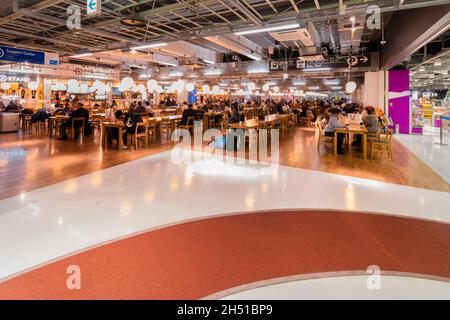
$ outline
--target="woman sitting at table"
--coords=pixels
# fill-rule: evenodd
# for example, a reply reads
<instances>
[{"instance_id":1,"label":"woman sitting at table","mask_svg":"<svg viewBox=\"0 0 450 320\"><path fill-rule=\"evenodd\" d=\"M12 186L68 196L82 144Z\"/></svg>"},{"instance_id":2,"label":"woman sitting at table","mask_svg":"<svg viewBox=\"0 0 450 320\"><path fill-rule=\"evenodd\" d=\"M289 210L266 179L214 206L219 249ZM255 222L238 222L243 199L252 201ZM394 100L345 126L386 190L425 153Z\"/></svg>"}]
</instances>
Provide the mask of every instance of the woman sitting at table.
<instances>
[{"instance_id":1,"label":"woman sitting at table","mask_svg":"<svg viewBox=\"0 0 450 320\"><path fill-rule=\"evenodd\" d=\"M374 108L372 107L366 107L366 109L367 115L363 121L367 129L368 135L376 135L378 131L378 126L379 120Z\"/></svg>"},{"instance_id":2,"label":"woman sitting at table","mask_svg":"<svg viewBox=\"0 0 450 320\"><path fill-rule=\"evenodd\" d=\"M344 123L340 121L340 117L341 111L337 108L332 108L329 110L330 114L330 118L326 127L324 131L325 136L334 137L334 130L338 128L344 128L345 124ZM342 146L344 138L344 134L342 133L338 133L337 136L337 146L338 154L343 154L343 150Z\"/></svg>"}]
</instances>

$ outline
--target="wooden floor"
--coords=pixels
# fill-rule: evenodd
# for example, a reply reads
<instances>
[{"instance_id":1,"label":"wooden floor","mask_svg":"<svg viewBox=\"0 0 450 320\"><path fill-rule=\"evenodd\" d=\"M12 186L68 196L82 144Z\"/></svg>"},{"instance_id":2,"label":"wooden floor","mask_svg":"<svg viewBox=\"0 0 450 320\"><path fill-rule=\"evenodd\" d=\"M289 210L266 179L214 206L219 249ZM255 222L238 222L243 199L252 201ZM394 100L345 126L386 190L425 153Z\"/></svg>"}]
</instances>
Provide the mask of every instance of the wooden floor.
<instances>
[{"instance_id":1,"label":"wooden floor","mask_svg":"<svg viewBox=\"0 0 450 320\"><path fill-rule=\"evenodd\" d=\"M21 135L23 134L0 134L0 199L8 197L49 185L92 172L170 149L174 145L166 142L151 144L148 149L121 151L114 149L103 150L100 146L100 136L85 138L82 144L74 141L59 141L53 138L49 138L47 133ZM361 151L350 149L346 155L335 157L330 146L318 153L316 148L317 138L315 130L311 128L298 128L293 136L283 139L280 144L280 163L283 165L346 175L441 191L450 192L450 185L434 171L399 143L395 141L393 143L394 161L388 160L385 155L381 158L363 160Z\"/></svg>"},{"instance_id":2,"label":"wooden floor","mask_svg":"<svg viewBox=\"0 0 450 320\"><path fill-rule=\"evenodd\" d=\"M307 128L298 128L293 136L280 140L280 163L284 165L301 168L345 175L416 187L446 192L450 192L450 185L437 173L400 143L393 139L392 141L393 155L393 161L387 159L386 151L383 155L375 153L374 159L370 159L364 160L361 148L348 147L344 155L335 156L332 149L332 145L322 146L320 153L317 150L317 134L314 127Z\"/></svg>"}]
</instances>

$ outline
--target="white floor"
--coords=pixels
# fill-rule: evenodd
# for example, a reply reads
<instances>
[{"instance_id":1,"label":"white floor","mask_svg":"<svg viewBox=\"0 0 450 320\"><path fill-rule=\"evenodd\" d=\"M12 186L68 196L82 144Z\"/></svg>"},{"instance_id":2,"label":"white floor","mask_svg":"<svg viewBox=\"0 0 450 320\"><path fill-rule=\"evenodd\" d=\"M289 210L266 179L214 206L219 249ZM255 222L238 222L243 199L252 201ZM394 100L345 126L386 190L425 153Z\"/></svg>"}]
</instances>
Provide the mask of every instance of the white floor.
<instances>
[{"instance_id":1,"label":"white floor","mask_svg":"<svg viewBox=\"0 0 450 320\"><path fill-rule=\"evenodd\" d=\"M440 145L440 138L439 129L437 128L425 127L423 135L395 135L395 138L419 158L426 163L449 183L450 183L450 136L444 136L444 142L448 145Z\"/></svg>"},{"instance_id":2,"label":"white floor","mask_svg":"<svg viewBox=\"0 0 450 320\"><path fill-rule=\"evenodd\" d=\"M0 279L68 254L115 239L148 229L184 221L227 213L261 210L299 208L339 209L377 212L450 222L450 198L448 193L439 192L320 172L280 166L240 165L216 162L212 160L198 159L195 163L182 165L173 162L170 151L93 173L0 201Z\"/></svg>"},{"instance_id":3,"label":"white floor","mask_svg":"<svg viewBox=\"0 0 450 320\"><path fill-rule=\"evenodd\" d=\"M320 299L327 300L334 299L343 300L347 299L358 300L377 300L386 299L390 300L401 299L417 299L450 300L450 282L436 281L416 278L381 275L379 280L373 281L366 276L362 275L357 276L348 276L314 279L302 280L283 283L261 287L244 291L224 297L222 300L308 300ZM366 285L368 281L370 286Z\"/></svg>"}]
</instances>

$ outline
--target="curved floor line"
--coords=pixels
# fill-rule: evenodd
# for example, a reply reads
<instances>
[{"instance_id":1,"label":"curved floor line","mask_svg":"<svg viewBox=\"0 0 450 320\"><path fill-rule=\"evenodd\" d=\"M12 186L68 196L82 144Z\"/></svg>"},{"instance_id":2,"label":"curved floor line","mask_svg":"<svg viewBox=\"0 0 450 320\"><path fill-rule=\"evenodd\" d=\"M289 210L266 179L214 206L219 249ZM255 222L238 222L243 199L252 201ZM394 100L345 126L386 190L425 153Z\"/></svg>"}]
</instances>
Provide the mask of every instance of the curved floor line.
<instances>
[{"instance_id":1,"label":"curved floor line","mask_svg":"<svg viewBox=\"0 0 450 320\"><path fill-rule=\"evenodd\" d=\"M304 274L295 275L264 280L242 285L224 290L207 296L200 300L218 300L235 294L254 289L256 289L274 285L297 281L306 280L330 278L352 276L359 275L364 276L368 276L366 270L351 270L347 271L327 272L318 273ZM397 271L381 271L379 275L422 279L427 280L431 280L445 282L450 282L450 278L423 274Z\"/></svg>"},{"instance_id":2,"label":"curved floor line","mask_svg":"<svg viewBox=\"0 0 450 320\"><path fill-rule=\"evenodd\" d=\"M439 278L450 278L449 263L450 232L447 224L379 215L350 212L326 211L326 216L319 211L309 212L278 212L274 212L231 215L200 220L166 227L92 249L53 263L11 279L0 284L0 298L70 298L197 299L250 283L258 283L267 279L285 278L293 274L321 274L333 272L358 272L369 265L376 264L390 272ZM79 265L86 280L82 292L69 292L65 286L67 275L65 271L68 265Z\"/></svg>"},{"instance_id":3,"label":"curved floor line","mask_svg":"<svg viewBox=\"0 0 450 320\"><path fill-rule=\"evenodd\" d=\"M314 209L302 208L284 208L279 209L272 209L252 211L248 211L230 213L226 213L188 219L139 231L134 233L112 239L72 252L27 269L21 271L4 278L0 278L0 284L21 275L51 264L65 259L75 255L83 253L91 250L100 247L147 233L163 229L188 223L213 219L218 218L250 214L255 214L293 212L303 212L308 213L315 212L327 214L333 214L337 212L337 210L328 208L318 208ZM414 220L426 222L433 222L450 225L450 222L442 222L429 219L414 217L410 217L403 215L398 215L386 213L381 213L365 211L339 210L340 213L354 213L376 215L390 217L396 217L404 219Z\"/></svg>"},{"instance_id":4,"label":"curved floor line","mask_svg":"<svg viewBox=\"0 0 450 320\"><path fill-rule=\"evenodd\" d=\"M80 177L17 197L0 201L0 278L5 278L46 262L111 240L123 237L156 227L189 220L194 217L220 216L225 213L257 211L283 207L289 210L301 207L310 210L325 208L333 210L351 210L355 212L377 212L399 216L405 216L443 222L450 222L450 202L447 193L406 187L364 179L281 166L272 174L256 171L255 176L249 177L249 166L219 167L225 169L236 170L237 175L224 177L215 165L208 164L208 172L197 173L198 164L185 166L174 164L170 158L170 150ZM29 256L18 255L17 252L26 252ZM35 239L41 240L39 246Z\"/></svg>"}]
</instances>

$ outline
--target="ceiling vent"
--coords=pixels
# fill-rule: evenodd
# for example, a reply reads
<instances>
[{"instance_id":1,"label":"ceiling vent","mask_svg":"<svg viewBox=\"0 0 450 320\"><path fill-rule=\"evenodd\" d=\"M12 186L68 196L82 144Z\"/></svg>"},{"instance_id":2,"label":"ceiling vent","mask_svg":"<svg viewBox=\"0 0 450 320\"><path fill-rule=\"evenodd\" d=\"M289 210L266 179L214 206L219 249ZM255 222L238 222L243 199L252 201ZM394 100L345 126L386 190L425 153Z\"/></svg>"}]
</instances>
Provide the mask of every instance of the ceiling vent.
<instances>
[{"instance_id":1,"label":"ceiling vent","mask_svg":"<svg viewBox=\"0 0 450 320\"><path fill-rule=\"evenodd\" d=\"M314 42L310 34L306 28L301 28L299 29L293 30L289 30L274 32L270 32L269 34L276 40L281 42L288 41L301 41L304 45L308 47L310 46L314 46Z\"/></svg>"}]
</instances>

